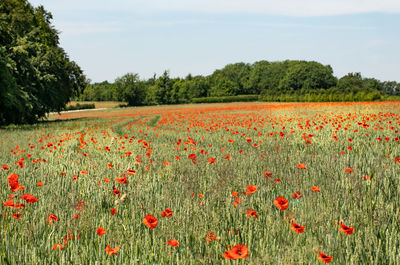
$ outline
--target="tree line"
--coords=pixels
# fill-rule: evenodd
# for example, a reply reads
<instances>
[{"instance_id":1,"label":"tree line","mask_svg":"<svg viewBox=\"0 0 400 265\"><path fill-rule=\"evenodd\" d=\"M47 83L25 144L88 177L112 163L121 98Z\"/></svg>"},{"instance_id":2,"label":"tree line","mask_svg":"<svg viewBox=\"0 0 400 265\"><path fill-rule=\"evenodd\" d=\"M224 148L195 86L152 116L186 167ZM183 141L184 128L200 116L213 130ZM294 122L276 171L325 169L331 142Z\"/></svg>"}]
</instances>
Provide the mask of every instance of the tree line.
<instances>
[{"instance_id":1,"label":"tree line","mask_svg":"<svg viewBox=\"0 0 400 265\"><path fill-rule=\"evenodd\" d=\"M196 76L188 75L184 78L172 78L167 70L159 78L155 75L148 79L141 79L137 73L128 73L118 78L112 83L106 81L99 83L94 83L87 86L77 99L83 101L124 101L131 105L137 106L141 105L174 104L197 102L212 102L215 98L215 102L224 102L224 99L235 99L234 96L245 95L258 95L258 97L250 96L246 99L270 101L365 101L378 100L392 96L400 96L400 83L393 81L382 82L374 78L363 78L360 73L350 73L339 79L334 76L331 66L312 61L289 60L278 62L271 62L264 60L250 64L241 62L227 65L223 68L215 70L211 75L205 76L200 75Z\"/></svg>"},{"instance_id":2,"label":"tree line","mask_svg":"<svg viewBox=\"0 0 400 265\"><path fill-rule=\"evenodd\" d=\"M52 24L52 14L45 10L43 6L34 7L26 0L0 0L0 125L8 124L33 123L50 112L58 112L65 109L66 104L72 99L80 101L121 101L133 106L147 105L210 102L251 101L259 100L266 101L368 101L400 97L400 84L394 81L382 82L373 78L363 78L360 73L350 73L339 79L334 76L331 66L312 61L287 60L279 62L259 61L252 64L241 62L227 65L207 76L198 75L194 77L190 74L183 78L172 78L167 70L160 76L143 79L136 73L128 73L116 79L112 82L90 83L79 66L75 63L59 45L59 33Z\"/></svg>"}]
</instances>

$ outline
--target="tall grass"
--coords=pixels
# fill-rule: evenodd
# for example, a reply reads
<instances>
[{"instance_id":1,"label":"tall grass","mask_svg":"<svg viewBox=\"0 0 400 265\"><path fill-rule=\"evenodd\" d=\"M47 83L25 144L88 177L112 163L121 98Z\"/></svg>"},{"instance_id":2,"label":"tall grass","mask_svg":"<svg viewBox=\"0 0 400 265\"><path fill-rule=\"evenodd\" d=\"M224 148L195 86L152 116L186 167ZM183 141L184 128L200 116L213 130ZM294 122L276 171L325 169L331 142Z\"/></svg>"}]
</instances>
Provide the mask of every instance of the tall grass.
<instances>
[{"instance_id":1,"label":"tall grass","mask_svg":"<svg viewBox=\"0 0 400 265\"><path fill-rule=\"evenodd\" d=\"M323 105L303 107L288 105L277 109L261 108L238 110L233 107L223 112L210 109L180 109L157 116L141 116L136 119L114 118L45 123L30 127L4 129L0 131L0 166L7 165L9 169L0 169L0 197L3 204L11 194L17 194L12 200L27 205L24 209L13 209L2 205L0 250L1 264L287 264L318 264L319 251L333 257L332 264L400 264L400 160L399 136L400 118L399 106L389 103L360 104L337 106ZM249 250L249 258L236 261L228 260L222 257L226 249L237 244L245 244ZM6 176L17 173L24 190L11 192ZM278 210L272 203L278 195L289 199L289 207L284 211ZM158 219L158 226L150 231L141 220L150 213ZM298 234L290 230L291 220L306 227L304 233ZM347 235L339 231L339 221L354 228L354 234ZM29 204L19 198L24 193L32 194L39 199L36 203ZM107 245L120 247L116 255L109 256L105 251ZM257 191L250 195L244 195L247 185L257 185ZM171 218L163 218L160 214L166 207L174 211ZM55 214L60 220L50 225L46 220L49 214ZM206 242L208 231L213 231L219 240ZM258 212L258 218L246 218L248 208ZM232 191L236 191L242 200L236 208ZM179 246L172 247L164 243L171 239L179 240ZM115 183L124 173L129 184ZM106 228L106 234L100 237L96 232L97 227ZM290 194L301 191L302 198L294 200ZM11 215L19 211L23 216L16 221ZM53 250L54 244L62 244L64 249ZM120 196L113 194L113 186L122 192ZM320 192L311 191L311 186L319 186ZM15 163L25 158L23 168ZM128 168L136 171L135 175L128 175ZM77 209L77 202L85 202L81 209ZM73 237L64 245L65 235ZM196 159L189 159L189 154L196 154ZM112 208L118 209L114 216L110 212ZM212 165L209 161L210 157L217 159ZM297 167L305 163L305 169ZM45 182L39 187L36 182Z\"/></svg>"}]
</instances>

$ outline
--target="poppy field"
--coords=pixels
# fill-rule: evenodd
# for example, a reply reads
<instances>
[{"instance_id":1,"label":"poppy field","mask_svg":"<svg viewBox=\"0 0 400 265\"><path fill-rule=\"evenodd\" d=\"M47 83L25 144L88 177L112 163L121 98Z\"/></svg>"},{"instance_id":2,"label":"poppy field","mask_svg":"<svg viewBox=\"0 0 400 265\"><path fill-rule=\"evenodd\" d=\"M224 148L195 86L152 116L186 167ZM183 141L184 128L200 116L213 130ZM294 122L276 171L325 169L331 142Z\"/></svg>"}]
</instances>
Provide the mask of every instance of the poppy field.
<instances>
[{"instance_id":1,"label":"poppy field","mask_svg":"<svg viewBox=\"0 0 400 265\"><path fill-rule=\"evenodd\" d=\"M326 264L400 264L400 102L364 102L360 103L262 103L193 105L115 109L107 111L68 113L51 117L51 121L29 126L9 127L0 130L0 185L1 217L0 264Z\"/></svg>"}]
</instances>

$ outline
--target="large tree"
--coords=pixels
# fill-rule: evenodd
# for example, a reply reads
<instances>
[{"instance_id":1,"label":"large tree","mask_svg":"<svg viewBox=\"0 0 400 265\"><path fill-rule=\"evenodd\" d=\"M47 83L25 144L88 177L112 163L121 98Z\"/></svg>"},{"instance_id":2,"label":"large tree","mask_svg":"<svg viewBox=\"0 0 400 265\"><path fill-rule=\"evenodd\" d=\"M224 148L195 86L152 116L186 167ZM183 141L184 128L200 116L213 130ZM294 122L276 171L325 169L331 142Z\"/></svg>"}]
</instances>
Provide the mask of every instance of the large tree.
<instances>
[{"instance_id":1,"label":"large tree","mask_svg":"<svg viewBox=\"0 0 400 265\"><path fill-rule=\"evenodd\" d=\"M25 0L0 0L0 107L0 124L19 123L33 123L50 111L58 111L62 110L71 97L78 94L86 84L86 79L80 68L75 62L71 61L66 53L59 45L58 31L51 25L52 15L41 6L35 8Z\"/></svg>"}]
</instances>

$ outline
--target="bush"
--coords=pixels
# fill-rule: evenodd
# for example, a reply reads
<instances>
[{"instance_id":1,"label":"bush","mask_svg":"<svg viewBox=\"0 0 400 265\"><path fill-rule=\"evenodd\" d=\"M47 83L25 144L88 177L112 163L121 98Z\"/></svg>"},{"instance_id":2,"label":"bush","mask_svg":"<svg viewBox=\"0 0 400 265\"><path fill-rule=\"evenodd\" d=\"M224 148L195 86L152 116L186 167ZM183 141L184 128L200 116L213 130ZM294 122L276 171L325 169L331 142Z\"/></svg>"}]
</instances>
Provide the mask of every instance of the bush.
<instances>
[{"instance_id":1,"label":"bush","mask_svg":"<svg viewBox=\"0 0 400 265\"><path fill-rule=\"evenodd\" d=\"M93 103L87 103L81 104L77 103L76 105L72 105L66 106L64 110L67 111L73 110L88 109L95 109L95 104Z\"/></svg>"},{"instance_id":2,"label":"bush","mask_svg":"<svg viewBox=\"0 0 400 265\"><path fill-rule=\"evenodd\" d=\"M257 101L259 100L259 96L257 95L239 95L237 96L232 96L212 97L208 97L192 98L192 103L218 103L237 102L244 102Z\"/></svg>"}]
</instances>

